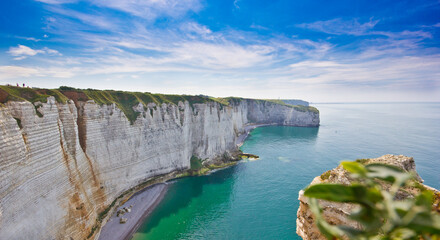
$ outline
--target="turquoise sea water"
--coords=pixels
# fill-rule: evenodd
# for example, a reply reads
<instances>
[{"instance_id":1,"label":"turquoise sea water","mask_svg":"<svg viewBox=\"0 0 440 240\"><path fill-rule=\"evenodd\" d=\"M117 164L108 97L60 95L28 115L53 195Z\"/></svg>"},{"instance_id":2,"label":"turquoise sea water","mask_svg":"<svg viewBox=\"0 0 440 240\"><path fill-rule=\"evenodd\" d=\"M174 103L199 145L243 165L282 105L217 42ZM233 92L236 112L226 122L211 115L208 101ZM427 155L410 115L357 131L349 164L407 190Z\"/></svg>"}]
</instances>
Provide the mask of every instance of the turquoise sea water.
<instances>
[{"instance_id":1,"label":"turquoise sea water","mask_svg":"<svg viewBox=\"0 0 440 240\"><path fill-rule=\"evenodd\" d=\"M314 104L320 111L322 125L318 128L272 127L256 128L242 146L244 152L260 155L260 160L240 163L236 166L213 173L207 176L187 178L172 182L168 192L163 200L134 236L135 240L159 239L300 239L296 234L296 214L299 204L297 199L298 191L308 185L314 177L329 169L336 167L341 160L378 157L385 154L401 154L415 157L418 172L429 186L440 188L440 104Z\"/></svg>"}]
</instances>

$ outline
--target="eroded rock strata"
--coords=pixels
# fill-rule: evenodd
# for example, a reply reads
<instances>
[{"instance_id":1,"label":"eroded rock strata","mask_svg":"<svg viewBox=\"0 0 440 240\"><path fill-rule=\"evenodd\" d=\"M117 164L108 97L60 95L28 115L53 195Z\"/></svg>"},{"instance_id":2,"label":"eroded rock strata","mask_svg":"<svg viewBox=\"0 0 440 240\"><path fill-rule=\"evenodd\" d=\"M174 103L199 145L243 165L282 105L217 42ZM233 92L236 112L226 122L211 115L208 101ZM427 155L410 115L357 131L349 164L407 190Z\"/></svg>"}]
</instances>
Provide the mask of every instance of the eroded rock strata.
<instances>
[{"instance_id":1,"label":"eroded rock strata","mask_svg":"<svg viewBox=\"0 0 440 240\"><path fill-rule=\"evenodd\" d=\"M0 239L79 239L96 238L99 228L96 221L103 218L116 198L126 191L154 177L190 168L191 155L211 161L234 153L237 149L235 141L246 125L250 123L291 125L296 126L319 126L319 112L299 111L292 107L260 100L242 100L225 106L213 101L191 104L187 101L176 104L169 103L144 105L140 103L133 108L137 115L135 121L130 121L116 104L97 104L93 101L70 100L65 103L56 102L54 97L49 97L46 103L33 103L25 101L8 101L0 106Z\"/></svg>"},{"instance_id":2,"label":"eroded rock strata","mask_svg":"<svg viewBox=\"0 0 440 240\"><path fill-rule=\"evenodd\" d=\"M385 155L378 158L370 159L361 159L359 161L365 164L372 163L381 163L396 166L408 172L413 172L416 177L416 181L421 184L415 184L419 187L405 187L405 191L399 191L396 196L397 199L404 199L410 197L415 194L419 193L421 189L427 189L436 193L437 199L435 204L438 204L440 194L437 190L422 184L423 180L419 176L416 171L414 159L412 157L408 157L401 155ZM297 234L305 240L326 240L327 238L322 235L314 222L314 217L308 206L308 199L303 195L303 191L301 189L299 196L300 206L297 213ZM360 229L360 227L357 222L348 219L348 215L356 207L354 204L344 203L339 203L319 200L321 206L323 210L323 216L331 225L344 225ZM329 183L350 184L352 180L350 178L348 172L344 170L342 166L338 166L337 168L330 170L315 178L313 180L310 184Z\"/></svg>"}]
</instances>

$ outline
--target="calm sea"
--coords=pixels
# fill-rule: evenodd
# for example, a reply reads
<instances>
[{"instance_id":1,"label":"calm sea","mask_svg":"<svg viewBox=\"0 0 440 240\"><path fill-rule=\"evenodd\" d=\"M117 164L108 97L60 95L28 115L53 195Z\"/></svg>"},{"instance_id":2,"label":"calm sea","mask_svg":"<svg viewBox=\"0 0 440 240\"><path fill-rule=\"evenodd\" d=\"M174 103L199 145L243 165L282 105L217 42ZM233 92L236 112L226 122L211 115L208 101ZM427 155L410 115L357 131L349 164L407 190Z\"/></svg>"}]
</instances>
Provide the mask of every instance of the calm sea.
<instances>
[{"instance_id":1,"label":"calm sea","mask_svg":"<svg viewBox=\"0 0 440 240\"><path fill-rule=\"evenodd\" d=\"M297 198L299 190L307 186L313 178L325 171L336 167L341 160L354 160L360 158L372 158L387 154L401 154L414 157L418 171L427 185L440 189L440 103L429 103L385 104L314 104L320 110L321 124L320 128L274 127L256 128L242 146L244 152L260 155L260 160L240 163L236 166L215 172L207 176L187 178L170 183L170 188L163 201L142 226L134 236L135 240L158 239L300 239L296 234L296 214L299 204Z\"/></svg>"}]
</instances>

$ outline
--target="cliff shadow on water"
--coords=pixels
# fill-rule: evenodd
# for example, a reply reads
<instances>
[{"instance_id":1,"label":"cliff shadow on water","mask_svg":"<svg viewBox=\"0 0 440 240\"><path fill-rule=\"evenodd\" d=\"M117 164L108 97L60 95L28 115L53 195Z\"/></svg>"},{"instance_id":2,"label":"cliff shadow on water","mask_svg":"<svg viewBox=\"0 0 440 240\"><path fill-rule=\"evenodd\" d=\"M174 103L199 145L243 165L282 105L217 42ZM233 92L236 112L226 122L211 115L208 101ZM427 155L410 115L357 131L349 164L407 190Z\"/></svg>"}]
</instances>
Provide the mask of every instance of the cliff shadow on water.
<instances>
[{"instance_id":1,"label":"cliff shadow on water","mask_svg":"<svg viewBox=\"0 0 440 240\"><path fill-rule=\"evenodd\" d=\"M319 127L304 127L282 126L263 126L255 129L250 133L250 137L256 134L260 134L264 133L265 137L274 140L292 141L292 143L297 142L309 141L312 142L316 141L319 131ZM245 140L248 141L249 139Z\"/></svg>"},{"instance_id":2,"label":"cliff shadow on water","mask_svg":"<svg viewBox=\"0 0 440 240\"><path fill-rule=\"evenodd\" d=\"M183 209L187 209L190 204L195 201L204 193L205 189L208 185L222 185L222 194L216 196L216 200L214 201L204 202L208 204L202 207L206 209L216 209L220 204L227 203L232 194L234 186L234 175L237 170L238 165L216 171L208 175L192 177L187 177L169 182L170 186L164 198L154 211L144 222L136 234L149 234L154 228L158 226L161 221L175 215ZM134 239L138 239L135 234Z\"/></svg>"}]
</instances>

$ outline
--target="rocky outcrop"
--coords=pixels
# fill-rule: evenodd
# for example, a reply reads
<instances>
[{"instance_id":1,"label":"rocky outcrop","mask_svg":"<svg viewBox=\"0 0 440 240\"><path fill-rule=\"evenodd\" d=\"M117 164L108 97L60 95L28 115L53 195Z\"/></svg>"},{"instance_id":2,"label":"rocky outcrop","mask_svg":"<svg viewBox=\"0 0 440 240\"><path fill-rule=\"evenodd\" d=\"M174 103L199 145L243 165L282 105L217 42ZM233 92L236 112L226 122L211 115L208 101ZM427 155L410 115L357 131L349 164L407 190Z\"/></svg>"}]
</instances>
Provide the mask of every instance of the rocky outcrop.
<instances>
[{"instance_id":1,"label":"rocky outcrop","mask_svg":"<svg viewBox=\"0 0 440 240\"><path fill-rule=\"evenodd\" d=\"M0 239L84 239L97 237L97 219L102 219L114 201L125 191L141 184L154 177L189 168L191 155L210 161L232 154L238 150L235 141L238 135L244 131L244 125L252 123L264 123L303 126L319 126L319 113L311 111L300 111L288 106L256 100L242 100L226 106L213 101L191 104L187 101L176 104L171 103L140 105L133 106L138 118L131 122L116 104L97 104L92 100L62 103L56 102L54 97L49 97L46 103L32 103L24 101L10 101L0 106Z\"/></svg>"},{"instance_id":2,"label":"rocky outcrop","mask_svg":"<svg viewBox=\"0 0 440 240\"><path fill-rule=\"evenodd\" d=\"M417 173L415 167L414 158L401 155L385 155L381 157L373 159L363 159L357 160L363 164L374 163L381 163L396 166L408 172L413 172L416 177L418 187L405 186L405 191L399 191L396 195L396 199L403 199L420 192L421 188L432 190L438 194L438 191L422 184L423 181ZM308 199L303 194L302 189L299 193L300 206L297 213L297 234L305 240L327 240L320 232L315 223L314 217L308 205ZM319 200L321 206L323 210L323 216L327 222L333 225L344 225L356 228L360 228L357 222L354 222L346 217L357 207L353 204L345 203L339 203ZM349 184L353 181L349 176L348 172L344 170L342 166L338 166L336 169L330 170L315 178L313 180L310 184L329 183Z\"/></svg>"}]
</instances>

